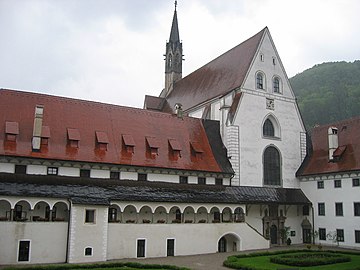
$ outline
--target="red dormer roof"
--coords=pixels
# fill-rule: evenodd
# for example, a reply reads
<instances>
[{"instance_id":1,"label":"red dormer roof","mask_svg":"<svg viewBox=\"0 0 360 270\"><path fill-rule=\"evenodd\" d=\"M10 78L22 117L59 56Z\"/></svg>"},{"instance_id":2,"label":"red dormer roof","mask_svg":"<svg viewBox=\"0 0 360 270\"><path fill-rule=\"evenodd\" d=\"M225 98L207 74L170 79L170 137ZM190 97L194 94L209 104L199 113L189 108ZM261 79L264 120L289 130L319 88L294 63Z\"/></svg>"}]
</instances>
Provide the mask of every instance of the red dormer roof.
<instances>
[{"instance_id":1,"label":"red dormer roof","mask_svg":"<svg viewBox=\"0 0 360 270\"><path fill-rule=\"evenodd\" d=\"M12 90L0 89L0 155L86 162L92 163L97 162L112 164L200 171L224 173L211 148L204 125L200 119L187 117L179 118L174 115L158 112L74 99ZM43 125L46 137L49 137L46 151L33 152L31 144L34 121L34 107L39 104L44 105ZM9 146L5 140L5 126L9 130L14 130L15 125L9 126L9 122L19 124L19 130L16 142ZM197 141L204 153L202 159L195 160L191 158L190 142ZM175 149L181 149L181 157L177 160L169 159L169 139ZM146 156L147 144L158 149L157 157ZM133 153L129 155L122 150L124 146L133 146ZM96 147L96 143L104 143L108 145L105 151ZM72 147L68 140L78 141L77 148Z\"/></svg>"},{"instance_id":2,"label":"red dormer roof","mask_svg":"<svg viewBox=\"0 0 360 270\"><path fill-rule=\"evenodd\" d=\"M268 27L266 27L255 35L232 49L223 54L179 81L175 83L174 88L166 99L167 106L164 106L162 98L154 98L146 97L145 102L149 103L148 107L151 109L156 109L160 106L163 106L163 111L172 111L176 103L182 104L183 109L187 110L197 105L217 97L225 95L235 89L242 85L248 71L261 41Z\"/></svg>"},{"instance_id":3,"label":"red dormer roof","mask_svg":"<svg viewBox=\"0 0 360 270\"><path fill-rule=\"evenodd\" d=\"M311 154L310 152L297 173L298 176L316 175L321 174L356 171L360 170L360 117L354 118L314 128L311 138L313 149ZM334 160L329 162L328 137L328 127L336 127L338 130L338 143L339 147L333 153Z\"/></svg>"}]
</instances>

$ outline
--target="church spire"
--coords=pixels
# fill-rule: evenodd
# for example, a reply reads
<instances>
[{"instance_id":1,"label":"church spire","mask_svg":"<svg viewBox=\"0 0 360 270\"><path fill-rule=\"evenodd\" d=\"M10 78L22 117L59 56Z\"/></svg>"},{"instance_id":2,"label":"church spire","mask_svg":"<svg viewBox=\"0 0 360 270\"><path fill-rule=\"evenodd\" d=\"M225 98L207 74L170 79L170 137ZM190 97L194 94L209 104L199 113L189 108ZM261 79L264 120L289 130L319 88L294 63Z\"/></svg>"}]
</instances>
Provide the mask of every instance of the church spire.
<instances>
[{"instance_id":1,"label":"church spire","mask_svg":"<svg viewBox=\"0 0 360 270\"><path fill-rule=\"evenodd\" d=\"M180 80L182 77L182 62L183 58L182 49L182 44L180 40L179 35L177 15L177 1L175 1L175 6L170 35L169 40L166 45L165 62L165 88L163 92L159 96L164 97L168 96L170 92L171 92L176 81Z\"/></svg>"},{"instance_id":2,"label":"church spire","mask_svg":"<svg viewBox=\"0 0 360 270\"><path fill-rule=\"evenodd\" d=\"M172 24L170 36L169 41L174 42L180 42L178 26L177 15L176 6L177 8L177 1L175 1L175 7L173 19Z\"/></svg>"}]
</instances>

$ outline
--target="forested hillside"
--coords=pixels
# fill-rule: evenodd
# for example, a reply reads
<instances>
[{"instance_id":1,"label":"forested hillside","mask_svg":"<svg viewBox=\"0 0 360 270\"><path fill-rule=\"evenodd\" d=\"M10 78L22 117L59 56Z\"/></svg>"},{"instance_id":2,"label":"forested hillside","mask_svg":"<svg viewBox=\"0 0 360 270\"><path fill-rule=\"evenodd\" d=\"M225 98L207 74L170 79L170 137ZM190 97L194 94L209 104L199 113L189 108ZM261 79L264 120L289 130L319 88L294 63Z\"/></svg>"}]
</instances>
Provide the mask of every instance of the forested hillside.
<instances>
[{"instance_id":1,"label":"forested hillside","mask_svg":"<svg viewBox=\"0 0 360 270\"><path fill-rule=\"evenodd\" d=\"M291 78L290 81L295 94L306 126L309 130L317 124L324 124L333 122L360 115L360 60L351 63L345 62L334 62L319 64Z\"/></svg>"}]
</instances>

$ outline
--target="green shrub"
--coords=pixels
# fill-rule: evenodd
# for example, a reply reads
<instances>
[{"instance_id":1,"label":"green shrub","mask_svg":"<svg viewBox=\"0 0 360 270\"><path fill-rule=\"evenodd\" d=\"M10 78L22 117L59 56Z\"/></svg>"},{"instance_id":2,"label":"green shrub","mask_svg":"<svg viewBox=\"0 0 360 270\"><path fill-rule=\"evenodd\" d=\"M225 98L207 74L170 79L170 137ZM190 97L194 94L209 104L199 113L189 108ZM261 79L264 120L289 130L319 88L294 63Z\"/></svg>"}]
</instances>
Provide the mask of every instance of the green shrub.
<instances>
[{"instance_id":1,"label":"green shrub","mask_svg":"<svg viewBox=\"0 0 360 270\"><path fill-rule=\"evenodd\" d=\"M316 266L320 265L333 264L351 261L351 257L328 252L315 252L310 254L308 253L300 253L292 255L279 255L270 257L270 262L279 264L283 264L293 266L305 266L303 267L312 266Z\"/></svg>"}]
</instances>

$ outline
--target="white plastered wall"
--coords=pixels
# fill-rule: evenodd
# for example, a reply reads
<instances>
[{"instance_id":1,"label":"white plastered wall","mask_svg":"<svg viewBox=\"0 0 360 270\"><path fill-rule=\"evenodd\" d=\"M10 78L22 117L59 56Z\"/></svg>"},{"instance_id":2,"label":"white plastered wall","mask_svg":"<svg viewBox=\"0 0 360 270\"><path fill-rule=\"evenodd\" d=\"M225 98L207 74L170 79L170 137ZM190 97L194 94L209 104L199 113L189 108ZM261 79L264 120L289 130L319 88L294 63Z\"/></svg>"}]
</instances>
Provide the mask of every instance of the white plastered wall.
<instances>
[{"instance_id":1,"label":"white plastered wall","mask_svg":"<svg viewBox=\"0 0 360 270\"><path fill-rule=\"evenodd\" d=\"M360 172L355 172L351 174L320 176L315 177L303 178L300 183L301 188L307 197L312 201L314 209L314 229L325 228L327 234L335 232L338 229L344 229L344 242L339 242L340 246L360 249L360 243L355 243L355 230L360 230L360 216L354 216L354 202L360 202L360 187L358 186L352 187L352 179L360 177ZM335 216L335 203L343 203L343 216ZM325 216L318 216L318 203L325 203ZM324 241L323 240L315 239L325 245L337 245L337 243L328 239ZM341 180L341 188L334 188L334 180ZM317 189L317 181L324 181L324 189Z\"/></svg>"}]
</instances>

